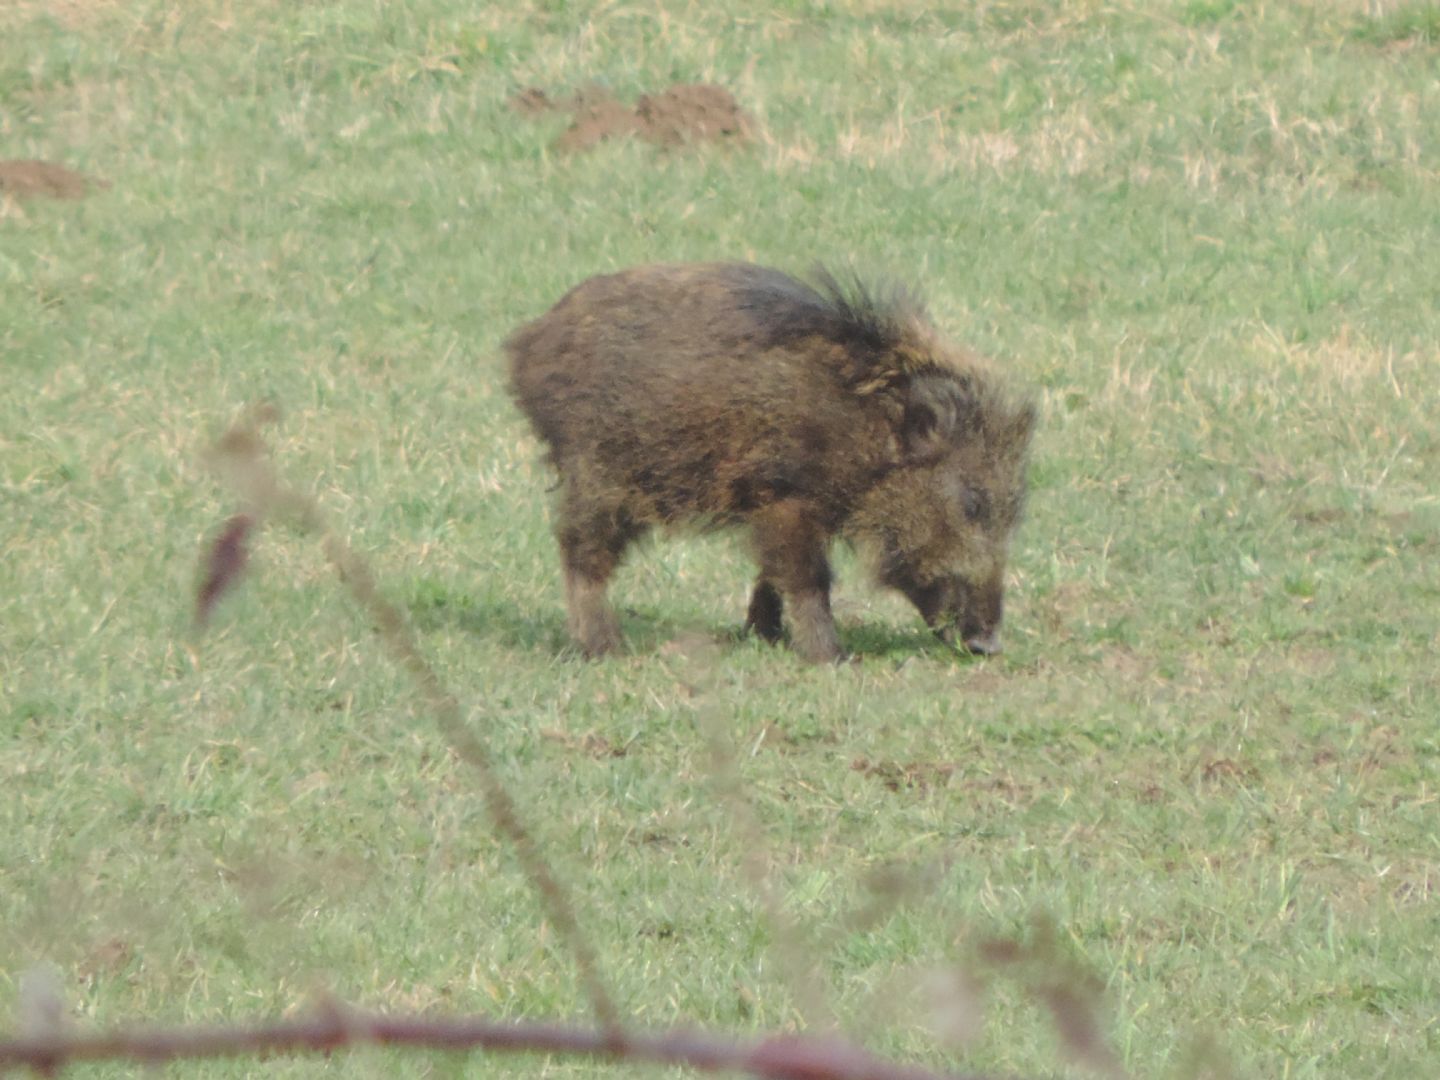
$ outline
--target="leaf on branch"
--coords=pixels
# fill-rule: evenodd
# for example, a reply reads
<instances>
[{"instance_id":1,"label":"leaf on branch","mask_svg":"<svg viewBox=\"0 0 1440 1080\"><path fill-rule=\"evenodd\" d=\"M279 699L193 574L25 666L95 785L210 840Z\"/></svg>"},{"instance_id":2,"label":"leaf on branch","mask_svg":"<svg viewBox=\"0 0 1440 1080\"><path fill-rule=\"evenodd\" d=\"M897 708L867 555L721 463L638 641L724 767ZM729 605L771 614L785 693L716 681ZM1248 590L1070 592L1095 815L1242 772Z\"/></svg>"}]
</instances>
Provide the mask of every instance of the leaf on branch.
<instances>
[{"instance_id":1,"label":"leaf on branch","mask_svg":"<svg viewBox=\"0 0 1440 1080\"><path fill-rule=\"evenodd\" d=\"M1094 994L1089 994L1076 985L1057 983L1036 989L1037 995L1050 1012L1061 1044L1073 1059L1103 1075L1120 1078L1126 1075L1117 1056L1105 1040Z\"/></svg>"},{"instance_id":2,"label":"leaf on branch","mask_svg":"<svg viewBox=\"0 0 1440 1080\"><path fill-rule=\"evenodd\" d=\"M196 623L202 628L206 625L220 599L237 584L248 563L248 539L255 526L255 518L247 513L237 513L226 522L203 557L202 576L196 593Z\"/></svg>"}]
</instances>

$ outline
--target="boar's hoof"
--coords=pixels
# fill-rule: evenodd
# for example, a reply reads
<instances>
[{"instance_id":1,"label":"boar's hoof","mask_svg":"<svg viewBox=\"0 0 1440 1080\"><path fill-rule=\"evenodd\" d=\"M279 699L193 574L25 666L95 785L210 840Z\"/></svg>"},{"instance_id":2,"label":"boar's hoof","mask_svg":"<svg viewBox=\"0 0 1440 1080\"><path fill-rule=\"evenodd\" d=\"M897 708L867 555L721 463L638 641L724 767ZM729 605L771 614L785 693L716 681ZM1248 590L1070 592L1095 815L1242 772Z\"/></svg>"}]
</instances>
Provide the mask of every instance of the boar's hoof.
<instances>
[{"instance_id":1,"label":"boar's hoof","mask_svg":"<svg viewBox=\"0 0 1440 1080\"><path fill-rule=\"evenodd\" d=\"M766 642L773 644L782 638L782 600L776 588L768 582L762 580L755 587L747 614L746 629L753 632Z\"/></svg>"},{"instance_id":2,"label":"boar's hoof","mask_svg":"<svg viewBox=\"0 0 1440 1080\"><path fill-rule=\"evenodd\" d=\"M847 654L840 645L834 631L831 627L827 633L823 632L813 635L798 630L792 633L791 639L793 648L805 661L815 664L841 664L847 659Z\"/></svg>"},{"instance_id":3,"label":"boar's hoof","mask_svg":"<svg viewBox=\"0 0 1440 1080\"><path fill-rule=\"evenodd\" d=\"M618 621L611 612L574 620L571 629L572 637L586 659L594 660L617 653L621 650L622 641Z\"/></svg>"}]
</instances>

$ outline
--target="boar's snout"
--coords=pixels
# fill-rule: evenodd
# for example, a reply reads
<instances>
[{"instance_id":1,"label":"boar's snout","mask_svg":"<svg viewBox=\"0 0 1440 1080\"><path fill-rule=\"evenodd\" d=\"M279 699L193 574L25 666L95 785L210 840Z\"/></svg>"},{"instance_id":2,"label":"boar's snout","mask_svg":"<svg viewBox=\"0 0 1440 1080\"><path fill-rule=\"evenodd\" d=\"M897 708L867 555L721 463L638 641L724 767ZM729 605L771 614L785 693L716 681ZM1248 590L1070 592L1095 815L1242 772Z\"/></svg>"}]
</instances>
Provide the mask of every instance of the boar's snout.
<instances>
[{"instance_id":1,"label":"boar's snout","mask_svg":"<svg viewBox=\"0 0 1440 1080\"><path fill-rule=\"evenodd\" d=\"M967 635L964 642L965 647L973 654L987 656L997 655L1003 651L998 628L987 632Z\"/></svg>"},{"instance_id":2,"label":"boar's snout","mask_svg":"<svg viewBox=\"0 0 1440 1080\"><path fill-rule=\"evenodd\" d=\"M1003 650L998 613L993 620L977 618L974 612L959 611L951 613L944 624L936 627L936 632L946 644L954 645L958 642L972 654L983 656L999 655Z\"/></svg>"},{"instance_id":3,"label":"boar's snout","mask_svg":"<svg viewBox=\"0 0 1440 1080\"><path fill-rule=\"evenodd\" d=\"M1003 584L998 575L990 581L975 584L961 576L946 578L925 586L917 586L892 575L890 581L908 596L926 622L942 640L951 645L959 644L974 655L992 656L1002 652L1000 628L1003 618Z\"/></svg>"}]
</instances>

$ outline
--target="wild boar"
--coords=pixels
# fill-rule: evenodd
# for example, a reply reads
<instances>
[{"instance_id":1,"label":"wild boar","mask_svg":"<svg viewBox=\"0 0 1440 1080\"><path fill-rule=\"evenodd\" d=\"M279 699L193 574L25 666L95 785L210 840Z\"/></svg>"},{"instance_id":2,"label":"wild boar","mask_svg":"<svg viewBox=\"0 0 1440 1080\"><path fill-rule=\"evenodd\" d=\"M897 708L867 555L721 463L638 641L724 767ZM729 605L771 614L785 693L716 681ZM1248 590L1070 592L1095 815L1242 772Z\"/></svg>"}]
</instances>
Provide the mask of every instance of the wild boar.
<instances>
[{"instance_id":1,"label":"wild boar","mask_svg":"<svg viewBox=\"0 0 1440 1080\"><path fill-rule=\"evenodd\" d=\"M1008 546L1023 507L1034 407L1008 391L991 364L943 339L911 291L882 290L817 269L812 285L778 271L741 263L644 265L586 280L507 340L512 394L545 445L560 479L556 532L564 568L570 632L584 654L600 657L620 646L619 623L606 598L607 584L627 548L654 526L744 526L759 568L746 626L773 643L781 637L785 611L792 648L811 662L835 661L843 655L831 611L829 547L840 536L870 555L878 581L905 594L939 635L978 654L998 653Z\"/></svg>"}]
</instances>

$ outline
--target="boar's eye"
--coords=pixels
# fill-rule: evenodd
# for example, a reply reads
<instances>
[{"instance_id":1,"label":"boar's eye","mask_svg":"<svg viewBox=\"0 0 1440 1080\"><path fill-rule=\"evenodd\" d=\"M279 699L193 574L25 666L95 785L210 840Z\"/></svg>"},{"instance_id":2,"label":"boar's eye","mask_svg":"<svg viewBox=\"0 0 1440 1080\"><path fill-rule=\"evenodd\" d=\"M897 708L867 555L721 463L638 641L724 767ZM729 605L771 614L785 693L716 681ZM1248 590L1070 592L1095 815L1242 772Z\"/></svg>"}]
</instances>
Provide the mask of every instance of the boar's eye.
<instances>
[{"instance_id":1,"label":"boar's eye","mask_svg":"<svg viewBox=\"0 0 1440 1080\"><path fill-rule=\"evenodd\" d=\"M990 500L987 493L982 490L967 486L960 488L959 498L961 509L966 519L971 522L982 523L988 520L991 515Z\"/></svg>"}]
</instances>

